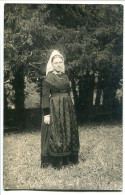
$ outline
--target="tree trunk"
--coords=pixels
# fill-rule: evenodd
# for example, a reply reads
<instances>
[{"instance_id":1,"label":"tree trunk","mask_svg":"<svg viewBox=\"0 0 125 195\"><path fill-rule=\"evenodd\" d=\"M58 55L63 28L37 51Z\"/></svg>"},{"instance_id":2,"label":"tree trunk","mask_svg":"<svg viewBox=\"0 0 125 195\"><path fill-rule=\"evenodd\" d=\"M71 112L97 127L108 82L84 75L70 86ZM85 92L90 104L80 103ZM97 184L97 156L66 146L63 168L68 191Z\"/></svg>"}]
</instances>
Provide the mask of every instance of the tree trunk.
<instances>
[{"instance_id":1,"label":"tree trunk","mask_svg":"<svg viewBox=\"0 0 125 195\"><path fill-rule=\"evenodd\" d=\"M101 85L102 87L102 79L101 75L98 76L97 89L97 93L95 103L96 108L98 108L100 105L100 101L102 88Z\"/></svg>"},{"instance_id":2,"label":"tree trunk","mask_svg":"<svg viewBox=\"0 0 125 195\"><path fill-rule=\"evenodd\" d=\"M88 101L88 105L89 109L91 109L93 105L93 95L94 89L95 79L94 81L95 77L94 79L94 74L90 75L88 75L88 83L87 81L88 85L88 98L87 96Z\"/></svg>"},{"instance_id":3,"label":"tree trunk","mask_svg":"<svg viewBox=\"0 0 125 195\"><path fill-rule=\"evenodd\" d=\"M22 65L20 69L19 67L19 70L15 73L14 77L15 76L14 84L15 96L15 119L16 124L22 127L24 127L25 122L24 121L24 117L25 119L24 114L24 86L25 88L24 79L24 69Z\"/></svg>"},{"instance_id":4,"label":"tree trunk","mask_svg":"<svg viewBox=\"0 0 125 195\"><path fill-rule=\"evenodd\" d=\"M3 110L4 114L4 127L6 125L9 118L8 111L8 107L7 96L5 88L5 85L4 87L4 112Z\"/></svg>"},{"instance_id":5,"label":"tree trunk","mask_svg":"<svg viewBox=\"0 0 125 195\"><path fill-rule=\"evenodd\" d=\"M42 86L43 78L41 78L40 77L38 86L40 90L40 111L42 108Z\"/></svg>"},{"instance_id":6,"label":"tree trunk","mask_svg":"<svg viewBox=\"0 0 125 195\"><path fill-rule=\"evenodd\" d=\"M93 98L94 82L94 75L92 75L86 74L85 76L79 79L79 107L80 117L82 117L81 120L88 119L91 113L90 113L92 110L93 102Z\"/></svg>"},{"instance_id":7,"label":"tree trunk","mask_svg":"<svg viewBox=\"0 0 125 195\"><path fill-rule=\"evenodd\" d=\"M104 114L106 117L106 119L111 119L112 117L112 102L113 104L112 94L113 90L112 89L113 85L112 87L112 82L110 72L105 72L104 78L104 82L103 97L103 101L104 107L103 105L104 109Z\"/></svg>"},{"instance_id":8,"label":"tree trunk","mask_svg":"<svg viewBox=\"0 0 125 195\"><path fill-rule=\"evenodd\" d=\"M5 116L8 110L8 106L7 97L6 91L4 86L4 112Z\"/></svg>"},{"instance_id":9,"label":"tree trunk","mask_svg":"<svg viewBox=\"0 0 125 195\"><path fill-rule=\"evenodd\" d=\"M86 91L84 83L84 78L80 78L79 81L79 114L81 115L82 110L85 108L86 96Z\"/></svg>"},{"instance_id":10,"label":"tree trunk","mask_svg":"<svg viewBox=\"0 0 125 195\"><path fill-rule=\"evenodd\" d=\"M72 84L72 88L74 99L74 103L77 119L78 117L78 109L79 111L78 106L78 97L76 89L76 83L74 79L72 77L72 82L71 80Z\"/></svg>"}]
</instances>

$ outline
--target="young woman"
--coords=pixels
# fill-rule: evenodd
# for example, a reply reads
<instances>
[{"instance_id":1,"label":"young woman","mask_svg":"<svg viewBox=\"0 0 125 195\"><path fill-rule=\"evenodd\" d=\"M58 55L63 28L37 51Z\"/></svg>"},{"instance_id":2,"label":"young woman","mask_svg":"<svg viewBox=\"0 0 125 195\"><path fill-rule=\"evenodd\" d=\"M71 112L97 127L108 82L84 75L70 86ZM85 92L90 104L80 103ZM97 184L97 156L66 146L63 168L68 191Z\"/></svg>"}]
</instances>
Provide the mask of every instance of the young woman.
<instances>
[{"instance_id":1,"label":"young woman","mask_svg":"<svg viewBox=\"0 0 125 195\"><path fill-rule=\"evenodd\" d=\"M42 101L43 117L42 117L41 150L41 167L46 167L51 164L54 168L60 168L69 164L77 164L78 162L79 141L78 128L75 114L74 109L70 95L70 82L68 78L65 74L64 58L58 51L54 50L51 55L49 61L47 65L46 73L46 77L43 82Z\"/></svg>"}]
</instances>

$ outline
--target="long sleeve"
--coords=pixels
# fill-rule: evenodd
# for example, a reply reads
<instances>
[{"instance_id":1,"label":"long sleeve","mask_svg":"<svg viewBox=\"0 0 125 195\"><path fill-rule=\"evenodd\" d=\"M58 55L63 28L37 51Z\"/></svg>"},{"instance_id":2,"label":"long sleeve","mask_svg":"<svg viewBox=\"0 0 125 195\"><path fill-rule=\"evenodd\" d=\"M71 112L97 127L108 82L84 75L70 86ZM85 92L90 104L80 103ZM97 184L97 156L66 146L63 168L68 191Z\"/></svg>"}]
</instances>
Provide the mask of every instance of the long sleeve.
<instances>
[{"instance_id":1,"label":"long sleeve","mask_svg":"<svg viewBox=\"0 0 125 195\"><path fill-rule=\"evenodd\" d=\"M50 93L50 89L48 84L46 83L48 82L43 82L42 93L42 107L44 115L46 115L50 114L49 103L50 105L49 101Z\"/></svg>"}]
</instances>

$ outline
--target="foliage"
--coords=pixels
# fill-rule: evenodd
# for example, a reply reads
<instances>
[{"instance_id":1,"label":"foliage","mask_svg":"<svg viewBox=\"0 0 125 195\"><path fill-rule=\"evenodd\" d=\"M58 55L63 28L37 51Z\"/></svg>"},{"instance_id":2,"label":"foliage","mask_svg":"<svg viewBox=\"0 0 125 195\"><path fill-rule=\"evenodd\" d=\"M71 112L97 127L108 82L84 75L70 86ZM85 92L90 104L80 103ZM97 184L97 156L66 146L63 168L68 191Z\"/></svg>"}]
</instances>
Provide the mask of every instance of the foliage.
<instances>
[{"instance_id":1,"label":"foliage","mask_svg":"<svg viewBox=\"0 0 125 195\"><path fill-rule=\"evenodd\" d=\"M66 70L72 82L75 102L78 108L83 109L83 105L87 107L87 108L92 105L93 88L97 88L97 99L100 99L99 90L103 90L104 94L103 98L106 106L108 106L115 101L116 92L120 87L120 79L122 79L122 56L123 26L123 9L122 5L92 5L76 4L74 5L56 4L5 4L5 84L7 79L8 80L15 82L13 78L20 68L21 67L24 71L24 75L32 81L38 84L39 92L41 89L41 84L42 80L45 75L46 64L50 54L53 49L57 49L65 55ZM95 80L98 76L98 81L96 84ZM76 91L76 87L78 87L78 92Z\"/></svg>"},{"instance_id":2,"label":"foliage","mask_svg":"<svg viewBox=\"0 0 125 195\"><path fill-rule=\"evenodd\" d=\"M25 77L25 81L26 85L25 90L25 107L26 109L31 108L29 109L38 108L40 107L40 94L38 92L38 87L36 83L29 81L27 77Z\"/></svg>"}]
</instances>

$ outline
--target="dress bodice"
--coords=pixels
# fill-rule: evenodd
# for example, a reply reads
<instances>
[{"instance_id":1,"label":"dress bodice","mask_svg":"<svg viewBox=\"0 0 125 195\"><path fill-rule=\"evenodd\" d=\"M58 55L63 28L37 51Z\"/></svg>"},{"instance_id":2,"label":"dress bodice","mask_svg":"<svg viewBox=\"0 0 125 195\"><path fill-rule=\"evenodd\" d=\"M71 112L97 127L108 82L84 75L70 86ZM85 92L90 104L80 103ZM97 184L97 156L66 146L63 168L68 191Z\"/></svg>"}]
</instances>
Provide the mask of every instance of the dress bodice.
<instances>
[{"instance_id":1,"label":"dress bodice","mask_svg":"<svg viewBox=\"0 0 125 195\"><path fill-rule=\"evenodd\" d=\"M64 91L69 92L70 88L70 82L67 76L68 75L63 74L65 73L59 74L49 73L45 79L44 81L48 86L50 89L50 93L57 92L59 92Z\"/></svg>"},{"instance_id":2,"label":"dress bodice","mask_svg":"<svg viewBox=\"0 0 125 195\"><path fill-rule=\"evenodd\" d=\"M42 108L45 116L46 115L50 113L50 95L54 94L55 92L60 93L64 92L65 94L65 92L69 94L70 92L70 82L66 74L63 74L65 73L55 75L53 72L49 73L48 74L44 80L43 82L42 99Z\"/></svg>"}]
</instances>

